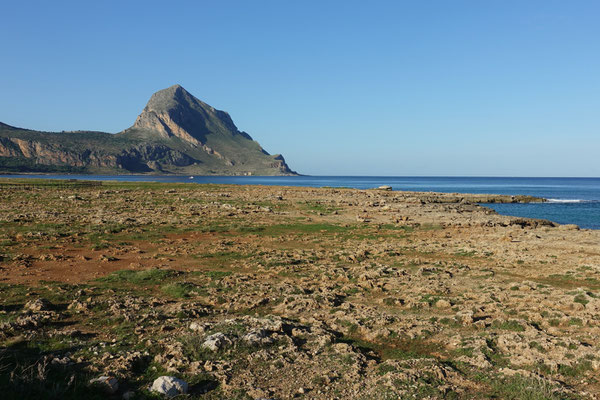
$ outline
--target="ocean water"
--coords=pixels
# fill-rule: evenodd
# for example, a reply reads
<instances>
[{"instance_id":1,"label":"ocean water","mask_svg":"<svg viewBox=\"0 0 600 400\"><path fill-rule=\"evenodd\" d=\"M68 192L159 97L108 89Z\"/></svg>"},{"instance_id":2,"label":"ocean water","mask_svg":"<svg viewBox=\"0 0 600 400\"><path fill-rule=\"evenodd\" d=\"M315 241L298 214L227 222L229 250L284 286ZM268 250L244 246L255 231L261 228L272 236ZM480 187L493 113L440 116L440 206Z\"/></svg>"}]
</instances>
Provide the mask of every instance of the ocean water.
<instances>
[{"instance_id":1,"label":"ocean water","mask_svg":"<svg viewBox=\"0 0 600 400\"><path fill-rule=\"evenodd\" d=\"M600 229L600 178L536 178L492 177L404 177L364 176L286 176L282 177L222 176L199 176L195 177L166 175L165 176L147 175L0 175L0 177L60 179L178 182L298 186L321 187L348 187L362 189L372 188L382 185L390 185L394 190L497 194L518 195L529 195L548 199L548 203L514 204L496 204L486 205L501 214L525 217L546 219L563 224L578 224L581 228Z\"/></svg>"}]
</instances>

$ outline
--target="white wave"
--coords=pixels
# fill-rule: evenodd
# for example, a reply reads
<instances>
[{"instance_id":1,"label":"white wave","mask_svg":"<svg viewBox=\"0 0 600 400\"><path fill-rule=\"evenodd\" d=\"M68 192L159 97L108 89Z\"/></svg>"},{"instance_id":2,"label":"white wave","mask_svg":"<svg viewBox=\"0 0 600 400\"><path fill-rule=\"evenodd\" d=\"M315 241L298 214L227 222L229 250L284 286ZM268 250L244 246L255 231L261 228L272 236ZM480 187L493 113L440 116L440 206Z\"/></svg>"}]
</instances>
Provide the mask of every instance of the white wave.
<instances>
[{"instance_id":1,"label":"white wave","mask_svg":"<svg viewBox=\"0 0 600 400\"><path fill-rule=\"evenodd\" d=\"M547 199L547 202L552 203L580 203L587 202L586 200L580 199Z\"/></svg>"}]
</instances>

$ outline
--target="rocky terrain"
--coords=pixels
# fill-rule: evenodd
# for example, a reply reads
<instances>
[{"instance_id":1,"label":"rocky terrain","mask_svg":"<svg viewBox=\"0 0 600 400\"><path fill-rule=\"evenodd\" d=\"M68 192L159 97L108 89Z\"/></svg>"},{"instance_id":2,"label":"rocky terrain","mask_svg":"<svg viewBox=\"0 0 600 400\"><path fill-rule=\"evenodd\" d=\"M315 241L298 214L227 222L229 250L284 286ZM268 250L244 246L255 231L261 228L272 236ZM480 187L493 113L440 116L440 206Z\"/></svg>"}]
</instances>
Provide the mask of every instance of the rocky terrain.
<instances>
[{"instance_id":1,"label":"rocky terrain","mask_svg":"<svg viewBox=\"0 0 600 400\"><path fill-rule=\"evenodd\" d=\"M347 189L105 182L101 185L3 186L0 190L0 385L4 398L158 398L178 395L202 399L474 399L599 399L600 339L600 232L545 221L501 216L476 202L536 201L530 198Z\"/></svg>"},{"instance_id":2,"label":"rocky terrain","mask_svg":"<svg viewBox=\"0 0 600 400\"><path fill-rule=\"evenodd\" d=\"M14 127L0 122L0 172L62 172L85 173L168 173L210 175L294 175L281 155L270 155L246 133L238 130L228 113L216 109L196 98L178 84L154 93L133 126L117 134L81 131L73 132L40 132Z\"/></svg>"}]
</instances>

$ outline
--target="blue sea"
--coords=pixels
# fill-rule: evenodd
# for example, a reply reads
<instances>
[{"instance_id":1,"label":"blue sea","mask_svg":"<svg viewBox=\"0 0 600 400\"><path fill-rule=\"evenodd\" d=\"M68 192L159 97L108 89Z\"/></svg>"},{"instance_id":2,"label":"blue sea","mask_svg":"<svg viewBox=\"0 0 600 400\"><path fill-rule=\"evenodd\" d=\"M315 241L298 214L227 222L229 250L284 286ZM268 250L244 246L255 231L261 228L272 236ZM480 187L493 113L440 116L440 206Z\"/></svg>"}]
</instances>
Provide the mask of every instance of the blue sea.
<instances>
[{"instance_id":1,"label":"blue sea","mask_svg":"<svg viewBox=\"0 0 600 400\"><path fill-rule=\"evenodd\" d=\"M539 178L507 177L408 177L362 176L292 176L276 177L202 176L192 177L186 176L126 175L0 175L0 177L60 179L139 181L212 183L229 184L274 185L320 187L348 187L362 189L372 188L382 185L390 185L395 190L470 193L480 193L518 195L529 195L548 199L548 203L514 204L497 204L487 205L501 214L515 216L546 219L563 224L578 224L581 228L600 229L600 178Z\"/></svg>"}]
</instances>

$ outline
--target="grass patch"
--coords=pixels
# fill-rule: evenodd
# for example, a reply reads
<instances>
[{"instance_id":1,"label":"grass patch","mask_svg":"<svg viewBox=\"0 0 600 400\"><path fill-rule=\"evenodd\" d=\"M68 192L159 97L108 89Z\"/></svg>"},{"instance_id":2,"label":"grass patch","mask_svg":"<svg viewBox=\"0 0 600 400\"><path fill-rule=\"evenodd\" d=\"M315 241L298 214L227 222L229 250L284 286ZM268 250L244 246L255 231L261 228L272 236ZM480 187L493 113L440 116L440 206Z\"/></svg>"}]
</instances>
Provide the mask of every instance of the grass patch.
<instances>
[{"instance_id":1,"label":"grass patch","mask_svg":"<svg viewBox=\"0 0 600 400\"><path fill-rule=\"evenodd\" d=\"M582 326L583 324L582 320L579 318L571 318L569 321L569 325L572 326Z\"/></svg>"},{"instance_id":2,"label":"grass patch","mask_svg":"<svg viewBox=\"0 0 600 400\"><path fill-rule=\"evenodd\" d=\"M317 233L322 234L342 233L347 231L352 228L339 225L322 223L304 224L295 224L281 224L268 226L262 233L266 235L277 236L292 234L313 234Z\"/></svg>"},{"instance_id":3,"label":"grass patch","mask_svg":"<svg viewBox=\"0 0 600 400\"><path fill-rule=\"evenodd\" d=\"M511 365L508 359L505 355L501 354L495 342L491 339L486 339L486 346L481 347L481 351L489 362L496 367L507 367Z\"/></svg>"},{"instance_id":4,"label":"grass patch","mask_svg":"<svg viewBox=\"0 0 600 400\"><path fill-rule=\"evenodd\" d=\"M188 297L197 289L196 285L190 282L174 282L161 286L161 291L168 295L172 297L179 298L184 298Z\"/></svg>"},{"instance_id":5,"label":"grass patch","mask_svg":"<svg viewBox=\"0 0 600 400\"><path fill-rule=\"evenodd\" d=\"M581 361L574 363L571 365L560 364L558 368L558 372L563 375L569 377L578 378L584 376L587 372L592 370L592 363L588 360L581 360Z\"/></svg>"},{"instance_id":6,"label":"grass patch","mask_svg":"<svg viewBox=\"0 0 600 400\"><path fill-rule=\"evenodd\" d=\"M228 265L235 261L246 259L252 257L249 255L243 254L239 252L231 251L223 251L219 252L201 254L194 256L198 258L205 260L211 264L220 265Z\"/></svg>"},{"instance_id":7,"label":"grass patch","mask_svg":"<svg viewBox=\"0 0 600 400\"><path fill-rule=\"evenodd\" d=\"M600 289L600 280L593 278L578 279L571 274L553 274L543 278L539 278L535 281L555 287L566 289L574 289L583 287L591 289Z\"/></svg>"},{"instance_id":8,"label":"grass patch","mask_svg":"<svg viewBox=\"0 0 600 400\"><path fill-rule=\"evenodd\" d=\"M313 201L313 202L306 201L302 206L305 210L310 211L316 213L329 214L340 210L341 208L329 205L327 205L317 201Z\"/></svg>"},{"instance_id":9,"label":"grass patch","mask_svg":"<svg viewBox=\"0 0 600 400\"><path fill-rule=\"evenodd\" d=\"M162 282L166 279L177 276L181 273L173 270L159 269L150 269L139 271L129 270L124 270L116 271L105 277L97 279L99 281L103 282L116 283L120 282L122 283L145 284L157 284Z\"/></svg>"},{"instance_id":10,"label":"grass patch","mask_svg":"<svg viewBox=\"0 0 600 400\"><path fill-rule=\"evenodd\" d=\"M576 303L579 303L585 306L585 305L589 303L589 301L586 296L582 294L577 294L579 295L575 296L573 301Z\"/></svg>"},{"instance_id":11,"label":"grass patch","mask_svg":"<svg viewBox=\"0 0 600 400\"><path fill-rule=\"evenodd\" d=\"M558 400L575 399L557 390L557 387L542 378L530 377L524 377L518 374L511 377L502 377L496 376L490 379L486 379L486 383L490 384L491 388L490 398L495 398L507 400Z\"/></svg>"},{"instance_id":12,"label":"grass patch","mask_svg":"<svg viewBox=\"0 0 600 400\"><path fill-rule=\"evenodd\" d=\"M498 329L506 330L516 332L521 332L525 331L525 327L519 323L520 322L514 320L502 321L495 320L492 324L492 327Z\"/></svg>"},{"instance_id":13,"label":"grass patch","mask_svg":"<svg viewBox=\"0 0 600 400\"><path fill-rule=\"evenodd\" d=\"M433 358L437 351L439 351L439 346L435 343L424 340L421 338L389 337L376 342L370 342L351 335L342 338L337 341L341 342L351 344L363 352L373 351L381 360L407 360L429 358Z\"/></svg>"},{"instance_id":14,"label":"grass patch","mask_svg":"<svg viewBox=\"0 0 600 400\"><path fill-rule=\"evenodd\" d=\"M463 249L459 249L458 251L453 254L456 256L467 257L471 257L475 256L477 252L475 250L469 251Z\"/></svg>"}]
</instances>

